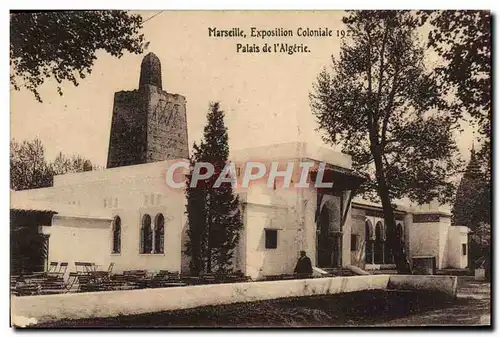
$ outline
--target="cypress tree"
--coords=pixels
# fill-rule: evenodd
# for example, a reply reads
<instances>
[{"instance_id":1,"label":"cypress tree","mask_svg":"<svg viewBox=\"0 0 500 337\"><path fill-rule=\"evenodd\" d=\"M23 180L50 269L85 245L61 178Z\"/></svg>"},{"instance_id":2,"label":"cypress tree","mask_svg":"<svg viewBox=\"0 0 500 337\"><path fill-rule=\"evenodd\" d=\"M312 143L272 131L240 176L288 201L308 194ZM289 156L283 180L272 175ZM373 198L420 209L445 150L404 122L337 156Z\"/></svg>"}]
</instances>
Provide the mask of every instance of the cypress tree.
<instances>
[{"instance_id":1,"label":"cypress tree","mask_svg":"<svg viewBox=\"0 0 500 337\"><path fill-rule=\"evenodd\" d=\"M193 156L191 162L193 168L197 161L211 163L214 167L215 171L214 175L199 183L194 187L188 186L187 190L188 206L187 205L189 227L188 234L188 248L191 258L191 273L208 272L214 271L219 275L225 275L233 270L232 261L235 249L239 240L242 223L238 197L234 195L231 183L226 182L217 187L214 185L228 161L229 151L227 129L224 124L224 113L220 108L219 103L211 103L207 117L207 123L204 129L203 139L199 147L195 144ZM191 177L187 183L190 184Z\"/></svg>"},{"instance_id":2,"label":"cypress tree","mask_svg":"<svg viewBox=\"0 0 500 337\"><path fill-rule=\"evenodd\" d=\"M205 256L207 247L207 234L205 205L206 193L204 183L200 182L193 188L190 187L192 176L191 174L187 176L186 197L187 201L186 210L188 221L188 231L187 229L188 240L186 244L186 249L185 253L190 257L190 272L193 276L197 276L204 270L203 257ZM198 146L194 143L193 148L193 154L190 160L191 169L194 165L199 159L200 151Z\"/></svg>"}]
</instances>

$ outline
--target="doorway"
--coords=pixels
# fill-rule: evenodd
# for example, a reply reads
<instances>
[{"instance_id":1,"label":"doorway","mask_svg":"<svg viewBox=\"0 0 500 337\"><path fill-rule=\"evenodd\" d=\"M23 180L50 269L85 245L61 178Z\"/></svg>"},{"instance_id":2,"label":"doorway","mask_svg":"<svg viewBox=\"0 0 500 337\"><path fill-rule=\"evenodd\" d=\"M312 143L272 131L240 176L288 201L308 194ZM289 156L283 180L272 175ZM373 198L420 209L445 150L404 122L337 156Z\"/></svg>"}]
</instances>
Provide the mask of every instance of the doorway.
<instances>
[{"instance_id":1,"label":"doorway","mask_svg":"<svg viewBox=\"0 0 500 337\"><path fill-rule=\"evenodd\" d=\"M331 215L333 211L328 204L325 204L320 213L317 232L317 266L321 268L337 268L341 266L342 262L342 232L338 230L335 232L336 227L341 227L334 223L336 218Z\"/></svg>"}]
</instances>

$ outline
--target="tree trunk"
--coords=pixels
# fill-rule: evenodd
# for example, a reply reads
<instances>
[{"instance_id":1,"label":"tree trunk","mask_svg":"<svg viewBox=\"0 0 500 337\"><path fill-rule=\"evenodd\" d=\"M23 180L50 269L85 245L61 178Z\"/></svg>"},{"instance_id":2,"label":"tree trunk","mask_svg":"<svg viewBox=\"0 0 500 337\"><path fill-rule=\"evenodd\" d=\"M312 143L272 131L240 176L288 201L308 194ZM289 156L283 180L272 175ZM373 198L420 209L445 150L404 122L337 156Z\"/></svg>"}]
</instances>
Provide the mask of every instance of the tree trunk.
<instances>
[{"instance_id":1,"label":"tree trunk","mask_svg":"<svg viewBox=\"0 0 500 337\"><path fill-rule=\"evenodd\" d=\"M211 266L212 254L212 249L209 242L207 253L207 260L206 271L207 273L211 273Z\"/></svg>"},{"instance_id":2,"label":"tree trunk","mask_svg":"<svg viewBox=\"0 0 500 337\"><path fill-rule=\"evenodd\" d=\"M386 181L382 159L382 155L379 144L372 147L372 154L374 158L379 195L381 199L383 210L387 236L386 240L388 241L391 250L394 257L395 263L399 274L411 274L411 265L408 260L403 244L396 236L396 228L394 212L391 203L388 186Z\"/></svg>"}]
</instances>

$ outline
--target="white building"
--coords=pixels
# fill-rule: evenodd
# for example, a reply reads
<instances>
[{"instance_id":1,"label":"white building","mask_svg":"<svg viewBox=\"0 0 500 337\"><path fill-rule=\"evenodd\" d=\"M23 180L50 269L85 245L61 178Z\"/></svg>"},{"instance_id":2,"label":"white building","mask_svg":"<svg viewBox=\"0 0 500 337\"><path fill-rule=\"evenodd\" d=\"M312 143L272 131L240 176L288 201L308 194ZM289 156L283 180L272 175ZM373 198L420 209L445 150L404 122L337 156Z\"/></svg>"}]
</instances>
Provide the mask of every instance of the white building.
<instances>
[{"instance_id":1,"label":"white building","mask_svg":"<svg viewBox=\"0 0 500 337\"><path fill-rule=\"evenodd\" d=\"M11 210L16 212L43 211L52 215L50 224L40 223L43 232L47 235L49 248L48 261L68 262L74 269L74 262L89 261L105 267L111 263L115 264L115 271L137 269L188 272L189 260L183 252L187 238L185 190L167 187L166 174L169 167L180 160L177 155L187 153L187 133L185 99L179 95L167 93L161 89L160 61L152 54L146 57L142 65L139 89L115 95L108 169L56 176L52 187L11 193ZM240 174L248 161L280 162L280 171L290 162L298 167L300 162L327 163L325 175L334 185L330 188L282 188L277 184L270 188L263 182L254 182L247 189L237 188L241 203L244 227L235 256L235 268L256 279L269 275L292 274L300 250L305 250L315 266L326 269L354 265L367 269L386 268L394 262L386 244L386 233L381 205L353 198L364 178L353 171L350 156L304 143L287 143L232 152L230 160L235 163ZM451 226L449 213L432 208L415 210L399 207L395 212L399 232L410 256L432 256L438 268L465 268L467 264L467 227ZM312 169L308 176L314 181L318 170ZM135 98L148 97L138 105ZM299 176L294 175L291 180L299 181ZM134 143L124 140L133 137Z\"/></svg>"},{"instance_id":2,"label":"white building","mask_svg":"<svg viewBox=\"0 0 500 337\"><path fill-rule=\"evenodd\" d=\"M183 252L187 238L184 189L172 189L166 184L165 171L177 160L172 160L57 176L52 187L11 193L11 209L24 210L47 210L55 212L50 226L43 226L42 231L49 236L49 261L69 262L70 266L79 261L90 261L102 266L115 262L115 270L145 269L150 271L167 270L188 273L189 260ZM255 279L270 275L292 273L300 250L305 250L315 266L322 268L338 268L353 264L366 269L388 268L393 262L385 243L385 229L381 205L354 198L350 203L350 194L360 178L350 171L350 158L346 155L300 143L289 143L234 153L233 160L237 163L243 163L245 156L260 153L261 160L274 159L281 162L308 160L327 163L334 174L334 188L322 191L313 188L268 188L265 183L252 184L245 190L239 189L244 227L235 257L236 268ZM396 218L410 256L434 256L438 268L465 268L467 264L467 227L450 225L450 214L438 209L428 207L414 210L400 208L396 210ZM144 230L153 231L152 240L145 240Z\"/></svg>"}]
</instances>

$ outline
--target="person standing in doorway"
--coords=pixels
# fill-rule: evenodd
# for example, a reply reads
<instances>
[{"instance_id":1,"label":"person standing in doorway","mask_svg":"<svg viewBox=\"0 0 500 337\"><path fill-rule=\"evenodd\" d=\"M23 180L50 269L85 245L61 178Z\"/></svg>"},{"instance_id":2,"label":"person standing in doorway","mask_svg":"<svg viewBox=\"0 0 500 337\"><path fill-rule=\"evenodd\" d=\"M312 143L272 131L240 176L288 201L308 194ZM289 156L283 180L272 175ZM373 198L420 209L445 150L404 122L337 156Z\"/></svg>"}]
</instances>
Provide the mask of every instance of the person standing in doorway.
<instances>
[{"instance_id":1,"label":"person standing in doorway","mask_svg":"<svg viewBox=\"0 0 500 337\"><path fill-rule=\"evenodd\" d=\"M310 258L306 255L306 252L302 250L301 252L300 250L300 256L295 267L294 272L299 278L307 278L311 277L313 272Z\"/></svg>"}]
</instances>

